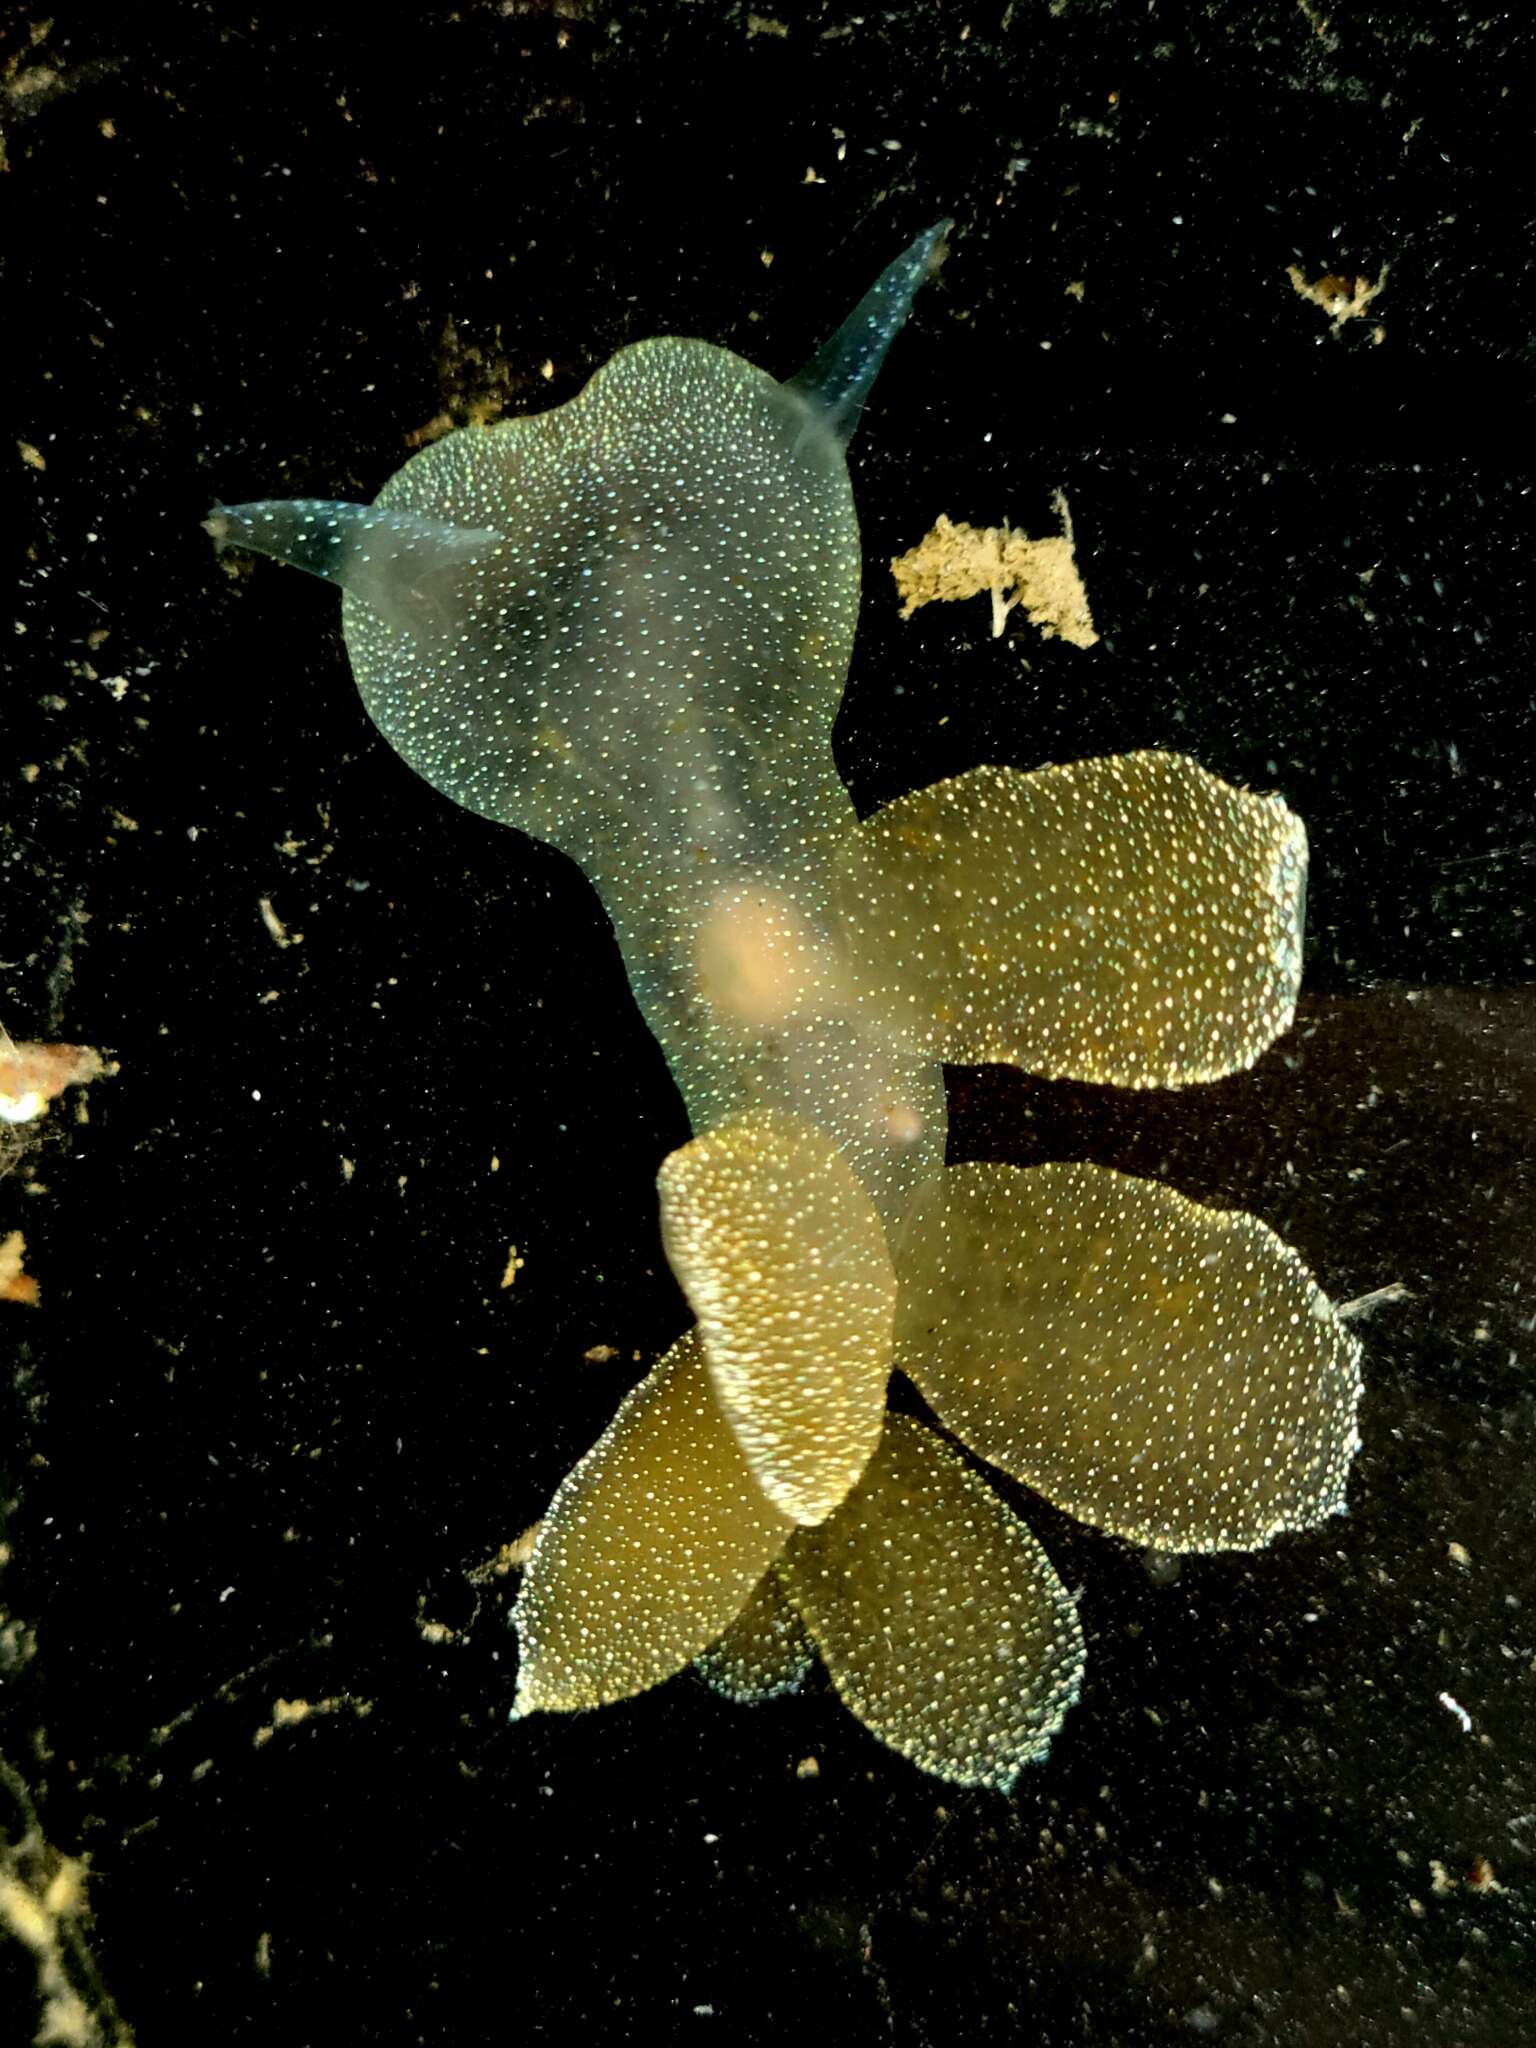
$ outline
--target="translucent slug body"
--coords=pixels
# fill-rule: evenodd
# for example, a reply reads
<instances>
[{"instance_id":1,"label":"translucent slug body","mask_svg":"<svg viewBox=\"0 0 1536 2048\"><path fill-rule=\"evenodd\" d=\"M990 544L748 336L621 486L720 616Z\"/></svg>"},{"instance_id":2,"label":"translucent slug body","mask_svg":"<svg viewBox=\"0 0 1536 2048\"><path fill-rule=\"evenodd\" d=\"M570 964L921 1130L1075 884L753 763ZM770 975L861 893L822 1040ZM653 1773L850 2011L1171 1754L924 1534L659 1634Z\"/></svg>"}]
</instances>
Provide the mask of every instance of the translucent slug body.
<instances>
[{"instance_id":1,"label":"translucent slug body","mask_svg":"<svg viewBox=\"0 0 1536 2048\"><path fill-rule=\"evenodd\" d=\"M1342 1509L1359 1387L1358 1350L1296 1255L1254 1218L1219 1216L1158 1187L1091 1167L945 1169L942 1061L1002 1061L1124 1087L1185 1086L1248 1066L1290 1024L1300 972L1306 833L1280 800L1237 791L1182 757L1154 752L1034 771L980 767L856 820L830 749L859 607L860 544L844 450L885 352L942 249L943 225L916 238L798 379L782 385L724 349L670 337L624 349L562 408L452 435L408 461L371 507L271 501L219 510L210 530L340 583L347 648L370 716L417 771L460 803L560 846L587 870L611 916L634 991L682 1089L697 1136L663 1164L659 1185L665 1246L698 1322L635 1392L551 1502L519 1598L519 1712L595 1706L645 1690L691 1662L730 1698L762 1698L798 1685L818 1654L846 1703L886 1742L942 1777L1003 1787L1046 1748L1079 1687L1084 1650L1074 1606L1039 1545L974 1468L921 1424L885 1415L893 1362L981 1455L1103 1527L1165 1549L1252 1547Z\"/></svg>"},{"instance_id":2,"label":"translucent slug body","mask_svg":"<svg viewBox=\"0 0 1536 2048\"><path fill-rule=\"evenodd\" d=\"M851 655L859 599L859 534L843 447L886 350L943 238L932 229L889 269L801 381L782 385L726 349L670 337L625 348L560 409L451 435L415 455L368 508L298 501L226 509L222 537L278 556L342 584L345 639L364 702L381 732L430 783L470 808L559 846L585 869L611 916L632 987L700 1131L741 1110L773 1104L819 1125L887 1200L913 1152L942 1159L943 1095L933 1076L864 1025L830 918L830 860L856 818L834 763L830 737Z\"/></svg>"}]
</instances>

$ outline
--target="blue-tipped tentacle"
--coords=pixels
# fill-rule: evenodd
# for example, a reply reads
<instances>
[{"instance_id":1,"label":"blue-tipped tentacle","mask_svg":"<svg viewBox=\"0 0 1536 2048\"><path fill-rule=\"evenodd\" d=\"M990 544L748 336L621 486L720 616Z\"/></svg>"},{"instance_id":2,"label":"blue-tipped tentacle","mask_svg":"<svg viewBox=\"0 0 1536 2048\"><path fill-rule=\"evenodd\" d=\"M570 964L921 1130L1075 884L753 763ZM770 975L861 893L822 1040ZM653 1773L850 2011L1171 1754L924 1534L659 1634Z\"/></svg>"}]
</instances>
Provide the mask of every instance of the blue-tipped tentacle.
<instances>
[{"instance_id":1,"label":"blue-tipped tentacle","mask_svg":"<svg viewBox=\"0 0 1536 2048\"><path fill-rule=\"evenodd\" d=\"M924 231L887 267L845 321L789 385L814 406L840 445L846 447L856 428L866 400L889 347L907 317L919 287L937 270L946 252L946 237L953 223L946 218Z\"/></svg>"},{"instance_id":2,"label":"blue-tipped tentacle","mask_svg":"<svg viewBox=\"0 0 1536 2048\"><path fill-rule=\"evenodd\" d=\"M216 507L205 525L219 547L247 548L328 580L369 603L389 626L421 636L443 630L453 614L451 601L466 575L480 566L502 543L499 533L417 514L343 502L316 500L271 500Z\"/></svg>"}]
</instances>

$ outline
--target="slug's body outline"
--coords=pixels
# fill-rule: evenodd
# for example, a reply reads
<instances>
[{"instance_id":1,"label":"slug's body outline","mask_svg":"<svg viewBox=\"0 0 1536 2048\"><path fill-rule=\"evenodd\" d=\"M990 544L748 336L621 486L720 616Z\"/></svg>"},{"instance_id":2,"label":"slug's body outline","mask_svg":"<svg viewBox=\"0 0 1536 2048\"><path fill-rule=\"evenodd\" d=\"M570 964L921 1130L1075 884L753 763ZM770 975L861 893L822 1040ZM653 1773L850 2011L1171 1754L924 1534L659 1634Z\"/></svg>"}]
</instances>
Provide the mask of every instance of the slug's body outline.
<instances>
[{"instance_id":1,"label":"slug's body outline","mask_svg":"<svg viewBox=\"0 0 1536 2048\"><path fill-rule=\"evenodd\" d=\"M914 240L797 380L784 385L710 344L664 339L623 350L565 408L451 436L408 462L369 509L306 501L225 507L210 522L221 542L255 547L342 584L347 645L369 713L405 759L458 801L559 844L583 864L609 909L635 992L685 1094L696 1136L663 1164L659 1184L667 1256L698 1319L561 1485L544 1520L515 1609L522 1650L516 1713L597 1705L642 1691L691 1662L732 1698L766 1697L796 1685L818 1652L845 1701L883 1740L938 1776L1004 1788L1047 1747L1080 1688L1085 1653L1075 1608L1040 1546L973 1467L923 1425L884 1413L893 1363L990 1459L1104 1527L1167 1550L1252 1547L1341 1510L1355 1438L1360 1352L1296 1254L1252 1217L1228 1217L1099 1167L945 1168L942 1061L997 1060L1127 1087L1186 1085L1247 1066L1290 1024L1300 972L1306 833L1281 801L1235 790L1182 757L1154 752L1037 770L979 768L857 820L832 762L831 733L857 623L860 545L843 451L889 344L942 251L946 222Z\"/></svg>"}]
</instances>

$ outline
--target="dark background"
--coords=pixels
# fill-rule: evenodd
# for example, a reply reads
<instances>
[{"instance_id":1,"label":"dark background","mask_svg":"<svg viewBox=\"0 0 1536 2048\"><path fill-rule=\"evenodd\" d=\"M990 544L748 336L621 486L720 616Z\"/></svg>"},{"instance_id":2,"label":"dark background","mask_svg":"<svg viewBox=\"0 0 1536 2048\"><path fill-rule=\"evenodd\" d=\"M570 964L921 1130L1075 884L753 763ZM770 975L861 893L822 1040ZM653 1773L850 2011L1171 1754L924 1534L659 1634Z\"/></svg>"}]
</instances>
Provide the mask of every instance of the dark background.
<instances>
[{"instance_id":1,"label":"dark background","mask_svg":"<svg viewBox=\"0 0 1536 2048\"><path fill-rule=\"evenodd\" d=\"M8 10L3 32L5 471L16 587L0 731L0 1012L13 1034L96 1044L120 1064L0 1185L0 1232L22 1226L42 1305L4 1309L0 1449L8 1522L3 1749L50 1843L89 1858L99 1981L143 2044L571 2040L998 2042L1511 2043L1536 2030L1536 1403L1530 488L1530 37L1506 10L1109 0L793 8L769 24L732 5L290 9ZM457 810L410 774L366 723L347 671L334 592L273 565L220 566L198 524L213 499L372 496L435 415L562 402L622 343L676 330L791 374L915 230L950 212L953 253L890 357L852 452L867 551L864 618L838 750L861 805L988 757L1026 765L1161 742L1291 800L1314 840L1307 994L1298 1028L1247 1077L1165 1098L1042 1085L1006 1070L953 1076L955 1151L1023 1160L1086 1155L1261 1214L1298 1246L1339 1300L1399 1280L1413 1295L1365 1322L1367 1388L1349 1518L1255 1557L1196 1559L1160 1588L1135 1552L1014 1493L1080 1600L1090 1657L1085 1698L1011 1800L942 1786L875 1744L825 1691L747 1711L687 1678L602 1714L509 1727L512 1580L466 1578L524 1526L684 1317L657 1243L652 1175L687 1127L590 890L562 858ZM1064 488L1103 644L1084 654L1014 623L993 642L984 599L900 621L886 565L940 514L1043 530ZM1390 274L1370 314L1335 333L1285 275ZM0 2035L24 2042L37 2022L33 1956L0 1948Z\"/></svg>"}]
</instances>

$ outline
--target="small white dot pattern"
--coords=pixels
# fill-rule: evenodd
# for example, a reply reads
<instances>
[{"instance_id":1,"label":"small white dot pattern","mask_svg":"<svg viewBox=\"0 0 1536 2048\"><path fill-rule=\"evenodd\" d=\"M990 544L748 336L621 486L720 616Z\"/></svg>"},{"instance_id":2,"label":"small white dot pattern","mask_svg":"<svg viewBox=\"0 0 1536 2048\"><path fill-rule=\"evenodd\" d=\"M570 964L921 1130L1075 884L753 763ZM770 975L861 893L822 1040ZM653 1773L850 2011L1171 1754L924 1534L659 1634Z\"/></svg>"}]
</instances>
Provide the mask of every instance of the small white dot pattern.
<instances>
[{"instance_id":1,"label":"small white dot pattern","mask_svg":"<svg viewBox=\"0 0 1536 2048\"><path fill-rule=\"evenodd\" d=\"M669 1155L657 1177L667 1257L693 1308L716 1395L758 1482L778 1508L799 1523L818 1523L840 1503L858 1478L880 1437L893 1341L896 1281L881 1219L848 1165L816 1131L778 1112L761 1112L725 1123Z\"/></svg>"},{"instance_id":2,"label":"small white dot pattern","mask_svg":"<svg viewBox=\"0 0 1536 2048\"><path fill-rule=\"evenodd\" d=\"M831 733L851 653L860 582L858 529L843 451L806 400L730 352L700 342L666 337L623 349L564 407L455 434L419 452L382 490L378 507L500 532L500 545L464 583L449 632L436 636L392 632L374 604L349 594L343 611L348 649L365 704L382 733L425 778L459 802L561 847L584 867L612 919L635 997L667 1055L697 1129L755 1101L762 1048L721 1026L697 991L699 931L721 890L753 878L781 887L813 924L825 904L830 846L855 820L831 752Z\"/></svg>"},{"instance_id":3,"label":"small white dot pattern","mask_svg":"<svg viewBox=\"0 0 1536 2048\"><path fill-rule=\"evenodd\" d=\"M1040 1544L972 1466L922 1424L893 1414L862 1482L838 1512L817 1529L797 1531L783 1557L782 1578L844 1701L875 1735L922 1768L952 1782L1009 1790L1024 1764L1043 1756L1080 1689L1085 1651L1075 1607Z\"/></svg>"},{"instance_id":4,"label":"small white dot pattern","mask_svg":"<svg viewBox=\"0 0 1536 2048\"><path fill-rule=\"evenodd\" d=\"M1162 1185L1078 1162L1032 1169L977 1163L953 1167L922 1190L901 1236L897 1359L944 1422L979 1455L1043 1493L1061 1509L1114 1534L1172 1552L1260 1548L1280 1531L1311 1527L1342 1510L1357 1437L1360 1350L1296 1253L1252 1214L1211 1210Z\"/></svg>"},{"instance_id":5,"label":"small white dot pattern","mask_svg":"<svg viewBox=\"0 0 1536 2048\"><path fill-rule=\"evenodd\" d=\"M521 1650L515 1714L592 1707L629 1697L664 1681L709 1647L736 1617L792 1531L755 1483L737 1443L715 1404L695 1333L691 1330L628 1397L599 1441L562 1481L544 1517L513 1613Z\"/></svg>"},{"instance_id":6,"label":"small white dot pattern","mask_svg":"<svg viewBox=\"0 0 1536 2048\"><path fill-rule=\"evenodd\" d=\"M800 1618L782 1590L776 1566L766 1573L744 1610L716 1643L694 1660L694 1668L719 1694L739 1704L757 1704L795 1691L805 1682L815 1660L815 1650Z\"/></svg>"},{"instance_id":7,"label":"small white dot pattern","mask_svg":"<svg viewBox=\"0 0 1536 2048\"><path fill-rule=\"evenodd\" d=\"M882 808L851 835L840 856L836 900L861 984L908 1044L955 1064L1010 1063L1041 1075L1144 1089L1210 1080L1249 1066L1291 1023L1300 979L1307 847L1303 824L1278 798L1244 793L1176 754L1148 751L1035 770L983 767L931 786Z\"/></svg>"}]
</instances>

